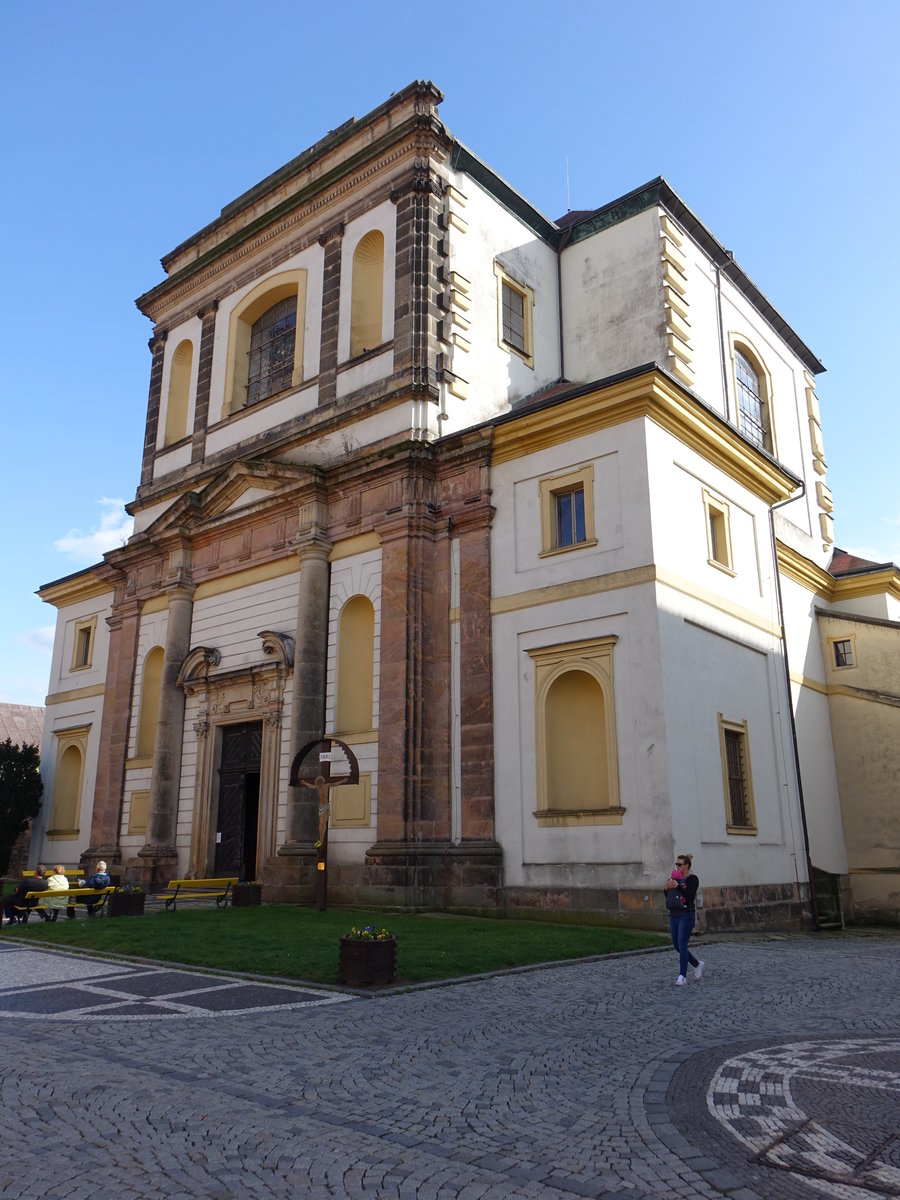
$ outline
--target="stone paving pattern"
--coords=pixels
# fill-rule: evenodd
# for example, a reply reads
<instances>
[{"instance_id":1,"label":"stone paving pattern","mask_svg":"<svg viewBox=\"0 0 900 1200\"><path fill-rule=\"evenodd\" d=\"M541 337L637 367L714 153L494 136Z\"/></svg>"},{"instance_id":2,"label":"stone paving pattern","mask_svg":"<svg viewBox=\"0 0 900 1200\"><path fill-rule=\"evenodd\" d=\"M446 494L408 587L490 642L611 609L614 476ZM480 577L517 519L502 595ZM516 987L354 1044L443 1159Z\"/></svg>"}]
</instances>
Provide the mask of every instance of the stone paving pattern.
<instances>
[{"instance_id":1,"label":"stone paving pattern","mask_svg":"<svg viewBox=\"0 0 900 1200\"><path fill-rule=\"evenodd\" d=\"M126 1020L102 1014L67 1020L50 979L73 980L72 1009L80 1007L73 981L119 988L108 962L38 953L0 945L0 1056L6 1132L0 1151L0 1197L108 1200L222 1200L247 1197L363 1197L381 1200L480 1200L597 1197L606 1200L668 1200L676 1194L701 1198L800 1200L827 1195L866 1200L900 1192L830 1188L763 1165L708 1113L706 1091L719 1064L749 1047L856 1036L895 1042L900 1025L900 937L841 934L719 940L696 944L708 967L703 980L676 989L674 952L644 953L342 1002L337 994L296 991L300 1007L254 1006L253 983L243 1012ZM9 1009L32 977L54 1015L24 1017ZM824 1086L804 1099L825 1105L833 1089ZM159 988L173 989L172 971L160 971ZM207 975L211 989L234 982ZM897 1093L885 1094L885 1103L900 1109Z\"/></svg>"}]
</instances>

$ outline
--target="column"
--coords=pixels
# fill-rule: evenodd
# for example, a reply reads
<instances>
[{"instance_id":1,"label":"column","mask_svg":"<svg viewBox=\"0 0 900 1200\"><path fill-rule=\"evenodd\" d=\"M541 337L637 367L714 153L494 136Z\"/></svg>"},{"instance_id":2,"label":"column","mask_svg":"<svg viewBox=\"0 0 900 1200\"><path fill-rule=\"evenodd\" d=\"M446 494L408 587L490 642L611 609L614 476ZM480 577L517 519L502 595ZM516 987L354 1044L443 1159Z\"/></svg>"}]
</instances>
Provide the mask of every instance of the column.
<instances>
[{"instance_id":1,"label":"column","mask_svg":"<svg viewBox=\"0 0 900 1200\"><path fill-rule=\"evenodd\" d=\"M325 716L330 569L329 556L331 544L325 535L326 504L319 499L301 507L300 531L298 535L300 567L292 690L291 733L291 762L306 743L323 738ZM313 789L293 788L288 798L286 842L279 850L279 854L303 853L313 850L317 835L317 800Z\"/></svg>"}]
</instances>

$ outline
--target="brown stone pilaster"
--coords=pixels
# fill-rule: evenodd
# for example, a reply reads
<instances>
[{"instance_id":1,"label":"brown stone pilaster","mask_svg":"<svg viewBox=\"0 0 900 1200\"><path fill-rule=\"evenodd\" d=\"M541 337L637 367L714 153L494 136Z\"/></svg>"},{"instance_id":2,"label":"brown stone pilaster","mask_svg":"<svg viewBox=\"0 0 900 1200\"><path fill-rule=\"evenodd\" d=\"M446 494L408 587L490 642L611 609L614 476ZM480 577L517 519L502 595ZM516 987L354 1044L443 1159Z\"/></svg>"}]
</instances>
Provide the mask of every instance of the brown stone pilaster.
<instances>
[{"instance_id":1,"label":"brown stone pilaster","mask_svg":"<svg viewBox=\"0 0 900 1200\"><path fill-rule=\"evenodd\" d=\"M100 739L91 828L91 844L83 854L82 859L104 858L111 863L120 861L119 839L121 810L124 787L133 687L140 623L140 602L117 587L111 614L107 619L110 635Z\"/></svg>"},{"instance_id":2,"label":"brown stone pilaster","mask_svg":"<svg viewBox=\"0 0 900 1200\"><path fill-rule=\"evenodd\" d=\"M336 374L338 354L338 334L340 309L341 270L343 223L319 237L324 249L324 268L318 400L320 406L332 403L336 400Z\"/></svg>"},{"instance_id":3,"label":"brown stone pilaster","mask_svg":"<svg viewBox=\"0 0 900 1200\"><path fill-rule=\"evenodd\" d=\"M435 610L443 602L443 626L446 631L446 574L443 587L436 585L436 520L423 496L424 477L413 473L408 483L412 498L402 513L378 526L382 542L382 595L380 633L378 842L446 842L450 834L448 759L449 695L446 685L439 693L435 686L436 673L446 672L446 636L438 633Z\"/></svg>"},{"instance_id":4,"label":"brown stone pilaster","mask_svg":"<svg viewBox=\"0 0 900 1200\"><path fill-rule=\"evenodd\" d=\"M152 355L151 370L141 476L141 485L147 485L152 481L153 467L156 449L161 401L161 392L164 357L167 331L162 329L148 342Z\"/></svg>"},{"instance_id":5,"label":"brown stone pilaster","mask_svg":"<svg viewBox=\"0 0 900 1200\"><path fill-rule=\"evenodd\" d=\"M441 183L437 176L425 169L415 171L408 181L391 195L397 207L396 223L394 371L409 375L415 391L436 390L436 328L439 317L435 285L437 278Z\"/></svg>"},{"instance_id":6,"label":"brown stone pilaster","mask_svg":"<svg viewBox=\"0 0 900 1200\"><path fill-rule=\"evenodd\" d=\"M460 712L461 840L492 840L494 835L493 716L491 625L490 526L494 511L486 495L479 498L478 504L454 516L452 526L459 545Z\"/></svg>"},{"instance_id":7,"label":"brown stone pilaster","mask_svg":"<svg viewBox=\"0 0 900 1200\"><path fill-rule=\"evenodd\" d=\"M178 683L181 666L190 649L194 586L179 585L168 592L168 616L148 809L148 840L138 853L151 866L151 882L159 882L168 877L176 859L176 830L184 727L185 693Z\"/></svg>"},{"instance_id":8,"label":"brown stone pilaster","mask_svg":"<svg viewBox=\"0 0 900 1200\"><path fill-rule=\"evenodd\" d=\"M198 373L192 439L192 462L202 461L204 457L210 393L211 373L217 306L216 302L211 309L201 314L201 332L198 365Z\"/></svg>"}]
</instances>

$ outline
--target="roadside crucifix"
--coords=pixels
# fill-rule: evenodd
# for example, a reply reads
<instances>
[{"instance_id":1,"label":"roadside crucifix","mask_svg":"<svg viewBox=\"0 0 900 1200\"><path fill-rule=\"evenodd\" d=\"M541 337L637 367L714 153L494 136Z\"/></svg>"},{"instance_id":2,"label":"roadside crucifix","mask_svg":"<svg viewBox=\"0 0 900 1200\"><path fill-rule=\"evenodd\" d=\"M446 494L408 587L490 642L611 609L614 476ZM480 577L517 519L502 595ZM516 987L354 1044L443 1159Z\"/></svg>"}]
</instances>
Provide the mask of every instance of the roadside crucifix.
<instances>
[{"instance_id":1,"label":"roadside crucifix","mask_svg":"<svg viewBox=\"0 0 900 1200\"><path fill-rule=\"evenodd\" d=\"M350 747L338 738L327 736L304 746L295 757L292 764L289 783L293 787L315 788L318 795L318 831L316 844L317 862L315 895L317 908L323 912L327 906L327 858L328 830L331 805L330 791L333 787L359 783L358 760Z\"/></svg>"}]
</instances>

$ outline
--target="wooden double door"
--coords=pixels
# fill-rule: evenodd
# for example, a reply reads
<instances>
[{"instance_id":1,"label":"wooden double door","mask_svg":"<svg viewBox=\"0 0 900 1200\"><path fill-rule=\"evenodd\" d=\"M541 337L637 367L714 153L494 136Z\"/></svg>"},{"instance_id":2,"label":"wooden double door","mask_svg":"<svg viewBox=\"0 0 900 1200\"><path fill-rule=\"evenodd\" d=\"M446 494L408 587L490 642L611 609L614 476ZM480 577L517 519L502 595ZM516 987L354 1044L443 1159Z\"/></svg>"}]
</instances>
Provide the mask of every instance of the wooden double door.
<instances>
[{"instance_id":1,"label":"wooden double door","mask_svg":"<svg viewBox=\"0 0 900 1200\"><path fill-rule=\"evenodd\" d=\"M251 881L256 878L258 843L262 722L239 724L222 728L221 761L219 769L219 792L215 843L214 872L216 876L236 876L240 879Z\"/></svg>"}]
</instances>

